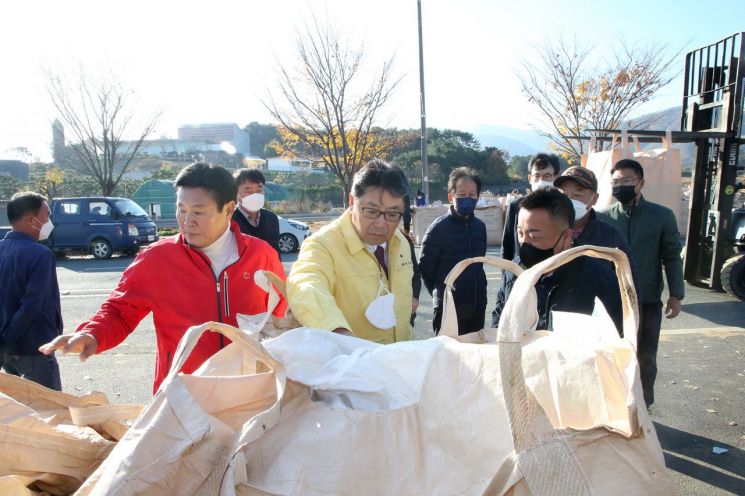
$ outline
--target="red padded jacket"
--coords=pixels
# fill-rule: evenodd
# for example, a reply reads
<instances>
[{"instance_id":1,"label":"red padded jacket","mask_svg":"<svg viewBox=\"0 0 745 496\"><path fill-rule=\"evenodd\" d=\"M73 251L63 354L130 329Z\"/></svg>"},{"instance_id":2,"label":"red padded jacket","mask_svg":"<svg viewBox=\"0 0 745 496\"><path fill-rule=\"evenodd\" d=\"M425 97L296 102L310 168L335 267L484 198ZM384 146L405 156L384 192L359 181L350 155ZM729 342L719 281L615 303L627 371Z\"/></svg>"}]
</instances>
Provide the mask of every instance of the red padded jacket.
<instances>
[{"instance_id":1,"label":"red padded jacket","mask_svg":"<svg viewBox=\"0 0 745 496\"><path fill-rule=\"evenodd\" d=\"M77 331L91 334L98 340L97 353L116 347L134 330L143 318L152 312L157 342L157 349L153 389L154 393L167 374L179 341L189 327L211 321L217 321L237 326L236 313L251 315L266 312L268 295L254 283L254 271L259 270L270 270L285 280L283 267L275 250L264 241L241 233L236 223L231 221L231 230L237 239L239 260L227 267L216 279L206 255L188 245L181 234L161 240L144 249L124 272L116 288L93 317L79 326ZM182 372L190 373L197 369L204 361L230 342L220 334L208 332L203 335L183 367ZM283 298L274 313L278 316L284 315L287 305Z\"/></svg>"}]
</instances>

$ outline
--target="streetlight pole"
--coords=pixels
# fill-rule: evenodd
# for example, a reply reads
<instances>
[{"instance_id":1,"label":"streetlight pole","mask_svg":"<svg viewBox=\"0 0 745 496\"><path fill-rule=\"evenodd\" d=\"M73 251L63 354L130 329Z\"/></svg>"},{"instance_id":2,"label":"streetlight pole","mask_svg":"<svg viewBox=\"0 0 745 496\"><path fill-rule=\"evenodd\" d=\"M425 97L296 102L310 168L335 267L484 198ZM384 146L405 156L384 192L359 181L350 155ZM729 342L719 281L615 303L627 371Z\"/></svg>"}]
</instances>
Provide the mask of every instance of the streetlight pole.
<instances>
[{"instance_id":1,"label":"streetlight pole","mask_svg":"<svg viewBox=\"0 0 745 496\"><path fill-rule=\"evenodd\" d=\"M420 103L421 125L421 132L420 136L421 146L422 178L422 182L423 192L428 205L429 203L429 186L427 148L427 133L426 122L425 99L424 79L423 56L422 22L421 7L421 0L417 0L418 20L419 56L420 88Z\"/></svg>"}]
</instances>

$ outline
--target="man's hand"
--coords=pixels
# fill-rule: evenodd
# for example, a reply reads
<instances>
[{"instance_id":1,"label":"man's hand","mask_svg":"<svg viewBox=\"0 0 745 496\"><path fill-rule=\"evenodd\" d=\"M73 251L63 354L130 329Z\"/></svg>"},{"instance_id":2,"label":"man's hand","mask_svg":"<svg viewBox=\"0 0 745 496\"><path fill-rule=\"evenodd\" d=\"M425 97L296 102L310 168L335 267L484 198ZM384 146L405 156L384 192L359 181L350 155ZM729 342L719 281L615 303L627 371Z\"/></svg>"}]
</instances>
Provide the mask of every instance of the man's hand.
<instances>
[{"instance_id":1,"label":"man's hand","mask_svg":"<svg viewBox=\"0 0 745 496\"><path fill-rule=\"evenodd\" d=\"M665 312L666 318L671 319L676 317L680 313L682 305L681 300L675 297L670 297L667 301Z\"/></svg>"},{"instance_id":2,"label":"man's hand","mask_svg":"<svg viewBox=\"0 0 745 496\"><path fill-rule=\"evenodd\" d=\"M418 303L420 301L416 298L412 298L412 309L411 313L416 313L418 307Z\"/></svg>"},{"instance_id":3,"label":"man's hand","mask_svg":"<svg viewBox=\"0 0 745 496\"><path fill-rule=\"evenodd\" d=\"M331 332L333 332L344 335L350 336L354 336L354 334L349 330L345 328L341 327L335 329Z\"/></svg>"},{"instance_id":4,"label":"man's hand","mask_svg":"<svg viewBox=\"0 0 745 496\"><path fill-rule=\"evenodd\" d=\"M92 335L85 333L78 332L71 334L63 335L59 336L52 341L39 347L39 351L46 355L50 355L55 351L60 350L64 353L78 353L82 362L96 353L98 344L96 339Z\"/></svg>"}]
</instances>

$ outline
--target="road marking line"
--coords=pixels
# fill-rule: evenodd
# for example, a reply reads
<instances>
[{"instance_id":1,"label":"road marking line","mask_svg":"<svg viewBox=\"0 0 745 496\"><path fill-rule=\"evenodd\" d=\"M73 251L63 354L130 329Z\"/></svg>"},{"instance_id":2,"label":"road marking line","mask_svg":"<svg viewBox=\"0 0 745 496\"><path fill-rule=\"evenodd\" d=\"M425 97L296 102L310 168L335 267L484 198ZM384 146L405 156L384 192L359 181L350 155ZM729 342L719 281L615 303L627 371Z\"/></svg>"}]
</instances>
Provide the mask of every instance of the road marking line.
<instances>
[{"instance_id":1,"label":"road marking line","mask_svg":"<svg viewBox=\"0 0 745 496\"><path fill-rule=\"evenodd\" d=\"M662 335L674 335L697 334L702 334L713 333L717 334L724 333L745 333L745 328L732 326L720 326L716 327L702 327L694 328L672 329L663 329L661 332Z\"/></svg>"}]
</instances>

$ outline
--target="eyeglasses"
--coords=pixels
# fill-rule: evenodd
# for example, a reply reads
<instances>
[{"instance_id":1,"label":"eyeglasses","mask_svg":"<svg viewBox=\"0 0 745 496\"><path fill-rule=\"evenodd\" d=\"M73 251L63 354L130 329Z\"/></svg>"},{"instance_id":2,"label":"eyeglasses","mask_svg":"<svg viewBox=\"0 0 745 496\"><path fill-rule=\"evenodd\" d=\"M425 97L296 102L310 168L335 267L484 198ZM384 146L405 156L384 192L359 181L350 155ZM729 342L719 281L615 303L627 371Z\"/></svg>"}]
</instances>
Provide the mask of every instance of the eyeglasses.
<instances>
[{"instance_id":1,"label":"eyeglasses","mask_svg":"<svg viewBox=\"0 0 745 496\"><path fill-rule=\"evenodd\" d=\"M613 186L634 186L638 183L639 179L632 177L628 177L626 178L612 179L611 184Z\"/></svg>"},{"instance_id":2,"label":"eyeglasses","mask_svg":"<svg viewBox=\"0 0 745 496\"><path fill-rule=\"evenodd\" d=\"M384 212L380 210L374 208L366 207L360 205L361 212L363 217L372 220L377 219L383 214L385 221L393 223L394 222L399 222L403 216L403 212L392 211Z\"/></svg>"}]
</instances>

